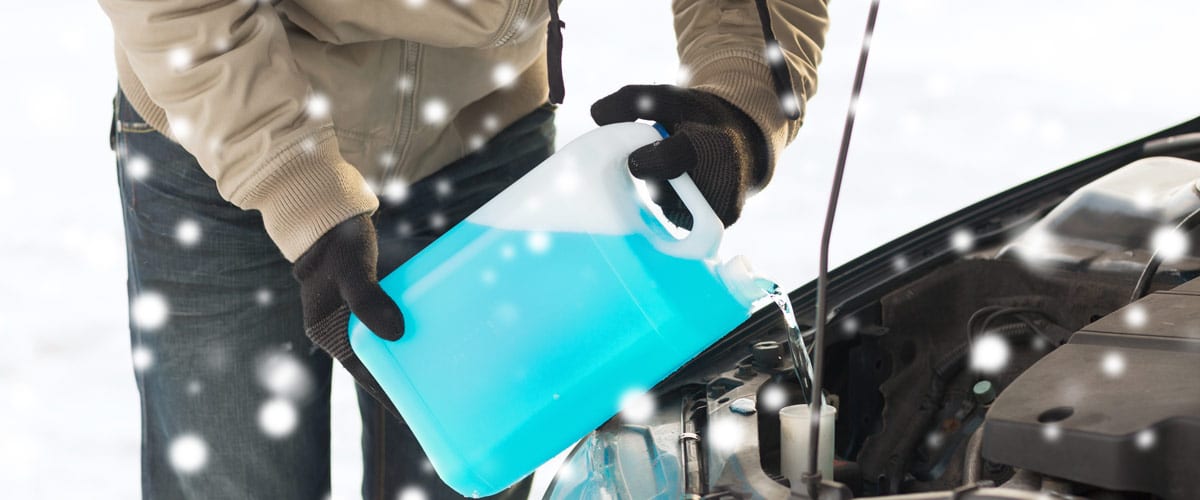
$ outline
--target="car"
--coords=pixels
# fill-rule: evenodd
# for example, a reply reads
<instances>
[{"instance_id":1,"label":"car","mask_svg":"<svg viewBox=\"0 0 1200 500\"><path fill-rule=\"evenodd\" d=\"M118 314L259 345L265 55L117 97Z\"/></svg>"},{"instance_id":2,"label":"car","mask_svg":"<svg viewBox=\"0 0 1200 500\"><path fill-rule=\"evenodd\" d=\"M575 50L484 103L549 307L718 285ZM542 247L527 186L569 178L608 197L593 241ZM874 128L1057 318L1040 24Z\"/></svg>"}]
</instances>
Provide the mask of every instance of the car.
<instances>
[{"instance_id":1,"label":"car","mask_svg":"<svg viewBox=\"0 0 1200 500\"><path fill-rule=\"evenodd\" d=\"M1200 117L1083 160L976 203L866 253L830 272L828 330L824 345L811 346L817 283L803 285L788 294L810 349L824 349L824 394L836 412L833 481L824 483L820 498L991 499L1039 499L1052 497L1185 499L1200 497L1200 279L1200 239L1189 231L1200 219ZM544 499L806 498L803 489L789 483L781 469L781 407L808 402L787 350L788 331L779 310L767 306L651 390L654 409L636 419L619 414L578 443L558 469Z\"/></svg>"}]
</instances>

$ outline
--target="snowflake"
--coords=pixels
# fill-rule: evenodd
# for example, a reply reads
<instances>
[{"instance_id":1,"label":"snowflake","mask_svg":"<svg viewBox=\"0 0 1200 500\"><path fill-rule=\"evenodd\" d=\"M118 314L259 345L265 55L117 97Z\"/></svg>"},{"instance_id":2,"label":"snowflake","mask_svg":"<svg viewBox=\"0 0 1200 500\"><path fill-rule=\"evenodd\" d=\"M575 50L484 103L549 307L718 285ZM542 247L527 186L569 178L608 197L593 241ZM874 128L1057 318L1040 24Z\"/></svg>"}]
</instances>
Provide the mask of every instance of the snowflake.
<instances>
[{"instance_id":1,"label":"snowflake","mask_svg":"<svg viewBox=\"0 0 1200 500\"><path fill-rule=\"evenodd\" d=\"M1004 369L1010 358L1010 347L1004 338L991 333L982 335L975 339L971 346L970 357L970 365L974 370L985 373L996 373Z\"/></svg>"},{"instance_id":2,"label":"snowflake","mask_svg":"<svg viewBox=\"0 0 1200 500\"><path fill-rule=\"evenodd\" d=\"M196 380L192 380L188 382L185 390L188 395L194 396L199 394L202 390L202 384Z\"/></svg>"},{"instance_id":3,"label":"snowflake","mask_svg":"<svg viewBox=\"0 0 1200 500\"><path fill-rule=\"evenodd\" d=\"M529 234L526 240L526 244L530 251L535 254L544 254L549 248L551 243L549 234L542 231L537 231Z\"/></svg>"},{"instance_id":4,"label":"snowflake","mask_svg":"<svg viewBox=\"0 0 1200 500\"><path fill-rule=\"evenodd\" d=\"M783 94L780 100L780 104L783 111L790 114L799 112L799 102L796 96L793 92L789 91Z\"/></svg>"},{"instance_id":5,"label":"snowflake","mask_svg":"<svg viewBox=\"0 0 1200 500\"><path fill-rule=\"evenodd\" d=\"M396 231L400 236L405 237L409 236L413 233L413 229L412 224L406 221L402 221L396 225Z\"/></svg>"},{"instance_id":6,"label":"snowflake","mask_svg":"<svg viewBox=\"0 0 1200 500\"><path fill-rule=\"evenodd\" d=\"M1145 429L1138 432L1135 437L1135 444L1138 449L1143 451L1151 449L1154 447L1157 441L1157 435L1153 429Z\"/></svg>"},{"instance_id":7,"label":"snowflake","mask_svg":"<svg viewBox=\"0 0 1200 500\"><path fill-rule=\"evenodd\" d=\"M716 450L725 451L731 451L737 449L743 441L743 429L739 426L732 419L722 418L713 423L709 426L708 433L709 442Z\"/></svg>"},{"instance_id":8,"label":"snowflake","mask_svg":"<svg viewBox=\"0 0 1200 500\"><path fill-rule=\"evenodd\" d=\"M421 463L421 471L426 474L434 473L434 470L432 464L428 459L424 459Z\"/></svg>"},{"instance_id":9,"label":"snowflake","mask_svg":"<svg viewBox=\"0 0 1200 500\"><path fill-rule=\"evenodd\" d=\"M178 242L185 248L192 247L199 243L202 233L200 224L194 220L190 219L182 219L176 226L175 236Z\"/></svg>"},{"instance_id":10,"label":"snowflake","mask_svg":"<svg viewBox=\"0 0 1200 500\"><path fill-rule=\"evenodd\" d=\"M144 331L153 331L163 326L169 317L169 307L165 298L157 292L143 292L133 299L131 306L131 317L135 325Z\"/></svg>"},{"instance_id":11,"label":"snowflake","mask_svg":"<svg viewBox=\"0 0 1200 500\"><path fill-rule=\"evenodd\" d=\"M777 42L771 42L766 45L764 55L767 61L771 65L777 65L783 62L784 58L783 52L780 46Z\"/></svg>"},{"instance_id":12,"label":"snowflake","mask_svg":"<svg viewBox=\"0 0 1200 500\"><path fill-rule=\"evenodd\" d=\"M773 410L777 410L783 407L787 402L787 395L785 390L778 385L771 385L765 388L759 401L764 405L764 409Z\"/></svg>"},{"instance_id":13,"label":"snowflake","mask_svg":"<svg viewBox=\"0 0 1200 500\"><path fill-rule=\"evenodd\" d=\"M564 463L556 473L559 482L568 483L575 480L577 476L576 467L570 463Z\"/></svg>"},{"instance_id":14,"label":"snowflake","mask_svg":"<svg viewBox=\"0 0 1200 500\"><path fill-rule=\"evenodd\" d=\"M171 441L168 450L168 458L172 467L180 474L193 474L202 470L208 462L208 448L206 442L197 435L189 433L178 436Z\"/></svg>"},{"instance_id":15,"label":"snowflake","mask_svg":"<svg viewBox=\"0 0 1200 500\"><path fill-rule=\"evenodd\" d=\"M186 118L180 117L173 118L168 118L168 123L170 130L175 137L180 140L185 140L192 135L193 129L191 121Z\"/></svg>"},{"instance_id":16,"label":"snowflake","mask_svg":"<svg viewBox=\"0 0 1200 500\"><path fill-rule=\"evenodd\" d=\"M649 95L642 94L644 95L639 96L636 102L636 106L639 113L644 114L652 112L654 108L655 103L653 98Z\"/></svg>"},{"instance_id":17,"label":"snowflake","mask_svg":"<svg viewBox=\"0 0 1200 500\"><path fill-rule=\"evenodd\" d=\"M422 7L426 4L426 0L405 0L405 4L411 8L418 8Z\"/></svg>"},{"instance_id":18,"label":"snowflake","mask_svg":"<svg viewBox=\"0 0 1200 500\"><path fill-rule=\"evenodd\" d=\"M511 260L515 258L516 252L515 248L511 245L503 245L500 249L500 253L501 257L505 260Z\"/></svg>"},{"instance_id":19,"label":"snowflake","mask_svg":"<svg viewBox=\"0 0 1200 500\"><path fill-rule=\"evenodd\" d=\"M379 155L378 160L379 165L385 168L389 168L394 166L397 162L397 158L395 154L391 152L386 152Z\"/></svg>"},{"instance_id":20,"label":"snowflake","mask_svg":"<svg viewBox=\"0 0 1200 500\"><path fill-rule=\"evenodd\" d=\"M898 272L902 272L906 271L909 267L909 263L906 257L902 255L894 257L892 261L892 266L894 270Z\"/></svg>"},{"instance_id":21,"label":"snowflake","mask_svg":"<svg viewBox=\"0 0 1200 500\"><path fill-rule=\"evenodd\" d=\"M228 37L218 37L213 44L213 48L218 52L224 53L230 49L231 43Z\"/></svg>"},{"instance_id":22,"label":"snowflake","mask_svg":"<svg viewBox=\"0 0 1200 500\"><path fill-rule=\"evenodd\" d=\"M1048 424L1044 424L1042 428L1042 436L1044 440L1051 443L1055 443L1061 439L1062 431L1060 426L1055 423L1050 423Z\"/></svg>"},{"instance_id":23,"label":"snowflake","mask_svg":"<svg viewBox=\"0 0 1200 500\"><path fill-rule=\"evenodd\" d=\"M692 70L689 66L681 64L677 69L676 76L676 86L685 87L689 86L692 80L693 76Z\"/></svg>"},{"instance_id":24,"label":"snowflake","mask_svg":"<svg viewBox=\"0 0 1200 500\"><path fill-rule=\"evenodd\" d=\"M474 151L481 149L485 145L486 141L482 135L476 134L472 134L467 141L467 145L469 150Z\"/></svg>"},{"instance_id":25,"label":"snowflake","mask_svg":"<svg viewBox=\"0 0 1200 500\"><path fill-rule=\"evenodd\" d=\"M505 63L500 63L493 68L492 75L492 80L494 84L500 87L508 87L514 83L518 75L517 71L511 64Z\"/></svg>"},{"instance_id":26,"label":"snowflake","mask_svg":"<svg viewBox=\"0 0 1200 500\"><path fill-rule=\"evenodd\" d=\"M126 165L126 171L130 178L139 181L144 180L149 174L151 169L150 162L143 156L139 155L135 155L130 157Z\"/></svg>"},{"instance_id":27,"label":"snowflake","mask_svg":"<svg viewBox=\"0 0 1200 500\"><path fill-rule=\"evenodd\" d=\"M647 422L654 414L656 410L656 402L653 396L643 390L638 389L627 391L620 399L620 406L623 419L627 422L638 424Z\"/></svg>"},{"instance_id":28,"label":"snowflake","mask_svg":"<svg viewBox=\"0 0 1200 500\"><path fill-rule=\"evenodd\" d=\"M403 92L407 92L413 88L413 78L408 75L404 75L397 79L396 87L399 91Z\"/></svg>"},{"instance_id":29,"label":"snowflake","mask_svg":"<svg viewBox=\"0 0 1200 500\"><path fill-rule=\"evenodd\" d=\"M1152 245L1154 249L1164 261L1175 261L1185 256L1189 250L1189 243L1187 235L1182 231L1173 227L1164 227L1156 230L1152 236Z\"/></svg>"},{"instance_id":30,"label":"snowflake","mask_svg":"<svg viewBox=\"0 0 1200 500\"><path fill-rule=\"evenodd\" d=\"M453 185L450 180L442 178L438 180L435 184L435 191L438 197L445 197L449 195L453 192Z\"/></svg>"},{"instance_id":31,"label":"snowflake","mask_svg":"<svg viewBox=\"0 0 1200 500\"><path fill-rule=\"evenodd\" d=\"M168 63L171 68L177 71L185 70L191 65L193 58L191 51L186 48L180 47L169 50L167 55Z\"/></svg>"},{"instance_id":32,"label":"snowflake","mask_svg":"<svg viewBox=\"0 0 1200 500\"><path fill-rule=\"evenodd\" d=\"M401 178L393 177L385 182L382 193L383 198L390 204L398 204L404 201L409 196L409 184Z\"/></svg>"},{"instance_id":33,"label":"snowflake","mask_svg":"<svg viewBox=\"0 0 1200 500\"><path fill-rule=\"evenodd\" d=\"M308 98L306 105L306 111L309 116L313 118L320 119L326 118L329 114L330 110L330 100L323 94L315 92Z\"/></svg>"},{"instance_id":34,"label":"snowflake","mask_svg":"<svg viewBox=\"0 0 1200 500\"><path fill-rule=\"evenodd\" d=\"M950 237L950 243L952 248L959 253L965 253L971 250L974 246L974 237L970 231L965 229L958 229L953 232Z\"/></svg>"},{"instance_id":35,"label":"snowflake","mask_svg":"<svg viewBox=\"0 0 1200 500\"><path fill-rule=\"evenodd\" d=\"M133 348L131 353L132 361L135 370L140 372L149 369L153 364L155 360L154 353L148 348L139 344Z\"/></svg>"},{"instance_id":36,"label":"snowflake","mask_svg":"<svg viewBox=\"0 0 1200 500\"><path fill-rule=\"evenodd\" d=\"M945 435L939 431L933 431L928 434L926 438L926 445L930 448L936 449L941 447L944 443L945 439Z\"/></svg>"},{"instance_id":37,"label":"snowflake","mask_svg":"<svg viewBox=\"0 0 1200 500\"><path fill-rule=\"evenodd\" d=\"M483 117L482 121L482 125L486 130L491 131L496 131L499 127L499 119L496 115L492 114L488 114Z\"/></svg>"},{"instance_id":38,"label":"snowflake","mask_svg":"<svg viewBox=\"0 0 1200 500\"><path fill-rule=\"evenodd\" d=\"M1101 368L1104 374L1111 378L1118 378L1125 372L1126 366L1126 362L1124 356L1117 352L1109 352L1104 355L1101 364Z\"/></svg>"},{"instance_id":39,"label":"snowflake","mask_svg":"<svg viewBox=\"0 0 1200 500\"><path fill-rule=\"evenodd\" d=\"M285 397L295 399L299 399L308 395L313 385L312 378L306 367L293 356L284 352L273 352L264 356L257 365L257 374L259 383L273 395L277 397Z\"/></svg>"},{"instance_id":40,"label":"snowflake","mask_svg":"<svg viewBox=\"0 0 1200 500\"><path fill-rule=\"evenodd\" d=\"M851 334L856 334L860 328L860 324L857 318L853 317L848 317L842 324L842 329L844 333Z\"/></svg>"},{"instance_id":41,"label":"snowflake","mask_svg":"<svg viewBox=\"0 0 1200 500\"><path fill-rule=\"evenodd\" d=\"M1127 326L1134 328L1140 328L1146 326L1149 319L1148 314L1144 307L1140 304L1135 303L1126 308L1123 313L1123 319Z\"/></svg>"},{"instance_id":42,"label":"snowflake","mask_svg":"<svg viewBox=\"0 0 1200 500\"><path fill-rule=\"evenodd\" d=\"M439 125L445 122L448 118L449 110L446 102L438 98L429 98L422 107L422 118L427 124L434 125Z\"/></svg>"},{"instance_id":43,"label":"snowflake","mask_svg":"<svg viewBox=\"0 0 1200 500\"><path fill-rule=\"evenodd\" d=\"M273 293L271 289L265 287L258 289L255 293L255 299L256 303L260 306L265 306L270 305L273 301Z\"/></svg>"},{"instance_id":44,"label":"snowflake","mask_svg":"<svg viewBox=\"0 0 1200 500\"><path fill-rule=\"evenodd\" d=\"M486 285L491 285L495 283L497 279L497 276L495 271L491 269L485 269L481 274L480 278L482 283Z\"/></svg>"},{"instance_id":45,"label":"snowflake","mask_svg":"<svg viewBox=\"0 0 1200 500\"><path fill-rule=\"evenodd\" d=\"M258 423L261 430L268 436L274 438L281 438L290 435L295 429L299 420L297 410L292 402L283 398L273 398L262 405L259 410L258 417Z\"/></svg>"},{"instance_id":46,"label":"snowflake","mask_svg":"<svg viewBox=\"0 0 1200 500\"><path fill-rule=\"evenodd\" d=\"M439 212L434 212L429 218L429 225L435 229L440 229L446 226L447 222L446 216Z\"/></svg>"}]
</instances>

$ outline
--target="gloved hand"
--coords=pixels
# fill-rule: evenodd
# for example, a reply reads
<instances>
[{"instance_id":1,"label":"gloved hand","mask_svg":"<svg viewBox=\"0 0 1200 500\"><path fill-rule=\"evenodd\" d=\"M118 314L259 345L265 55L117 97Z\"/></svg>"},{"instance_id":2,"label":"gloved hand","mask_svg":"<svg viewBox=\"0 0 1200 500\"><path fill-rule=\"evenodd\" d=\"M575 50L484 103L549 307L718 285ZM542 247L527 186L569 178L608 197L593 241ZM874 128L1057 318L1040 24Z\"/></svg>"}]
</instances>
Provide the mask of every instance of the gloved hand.
<instances>
[{"instance_id":1,"label":"gloved hand","mask_svg":"<svg viewBox=\"0 0 1200 500\"><path fill-rule=\"evenodd\" d=\"M383 291L378 282L376 269L378 252L375 228L368 216L363 214L344 221L326 232L295 262L294 275L300 283L305 329L310 329L336 311L344 302L374 334L388 340L397 340L405 333L402 312L391 298Z\"/></svg>"},{"instance_id":2,"label":"gloved hand","mask_svg":"<svg viewBox=\"0 0 1200 500\"><path fill-rule=\"evenodd\" d=\"M350 346L347 329L350 312L354 312L373 333L387 340L397 340L404 334L404 319L397 305L381 288L377 279L378 248L375 226L365 213L344 221L323 234L295 263L293 274L300 283L305 333L315 344L343 365L361 387L394 416L400 419L400 414L372 375L362 364Z\"/></svg>"},{"instance_id":3,"label":"gloved hand","mask_svg":"<svg viewBox=\"0 0 1200 500\"><path fill-rule=\"evenodd\" d=\"M643 119L656 121L665 127L670 137L631 152L628 162L631 173L636 177L650 182L655 188L655 202L662 206L666 217L680 227L691 229L692 217L677 195L665 181L687 172L727 228L739 218L748 190L761 187L770 166L769 149L761 130L743 111L721 98L707 92L668 85L630 85L592 104L591 115L598 125Z\"/></svg>"}]
</instances>

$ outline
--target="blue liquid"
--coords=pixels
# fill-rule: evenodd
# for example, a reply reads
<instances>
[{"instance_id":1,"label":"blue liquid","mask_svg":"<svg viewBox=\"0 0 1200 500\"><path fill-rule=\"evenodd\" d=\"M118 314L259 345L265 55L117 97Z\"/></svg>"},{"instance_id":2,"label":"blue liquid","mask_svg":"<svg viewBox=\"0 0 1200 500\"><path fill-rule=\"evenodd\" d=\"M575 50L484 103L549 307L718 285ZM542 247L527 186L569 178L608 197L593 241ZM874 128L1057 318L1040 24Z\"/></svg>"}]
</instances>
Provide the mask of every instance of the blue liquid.
<instances>
[{"instance_id":1,"label":"blue liquid","mask_svg":"<svg viewBox=\"0 0 1200 500\"><path fill-rule=\"evenodd\" d=\"M733 297L708 263L664 255L640 234L618 236L571 233L533 233L499 229L463 222L380 282L405 313L406 335L395 343L379 339L352 317L349 325L351 346L408 422L443 481L463 495L491 495L518 480L618 412L621 399L628 391L649 389L750 316L749 307Z\"/></svg>"}]
</instances>

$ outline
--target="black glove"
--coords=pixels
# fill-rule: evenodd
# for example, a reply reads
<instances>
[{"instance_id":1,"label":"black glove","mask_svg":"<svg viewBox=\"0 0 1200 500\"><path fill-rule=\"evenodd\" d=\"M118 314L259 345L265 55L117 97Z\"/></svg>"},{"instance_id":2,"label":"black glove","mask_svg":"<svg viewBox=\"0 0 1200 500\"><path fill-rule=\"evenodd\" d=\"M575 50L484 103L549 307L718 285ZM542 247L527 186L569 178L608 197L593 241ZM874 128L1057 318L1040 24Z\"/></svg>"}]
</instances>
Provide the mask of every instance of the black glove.
<instances>
[{"instance_id":1,"label":"black glove","mask_svg":"<svg viewBox=\"0 0 1200 500\"><path fill-rule=\"evenodd\" d=\"M399 413L371 374L367 371L350 346L347 329L349 317L352 310L372 332L387 340L397 340L404 334L404 321L400 309L382 289L377 280L377 265L378 251L375 227L367 215L359 215L343 222L326 232L296 261L293 272L300 285L306 335L318 346L342 364L361 387L399 419Z\"/></svg>"},{"instance_id":2,"label":"black glove","mask_svg":"<svg viewBox=\"0 0 1200 500\"><path fill-rule=\"evenodd\" d=\"M295 262L294 274L300 284L305 327L310 328L334 312L344 303L375 334L387 340L398 340L404 333L403 317L399 308L378 284L376 268L378 252L375 228L368 216L363 214L344 221L326 232Z\"/></svg>"},{"instance_id":3,"label":"black glove","mask_svg":"<svg viewBox=\"0 0 1200 500\"><path fill-rule=\"evenodd\" d=\"M662 206L666 217L680 227L691 229L692 217L675 192L665 181L687 172L727 228L739 218L748 190L761 187L770 168L769 148L759 127L740 109L721 98L707 92L668 85L630 85L592 104L591 114L597 124L602 125L639 119L656 121L665 127L670 137L631 152L628 162L631 173L636 177L650 182L655 188L655 202Z\"/></svg>"}]
</instances>

